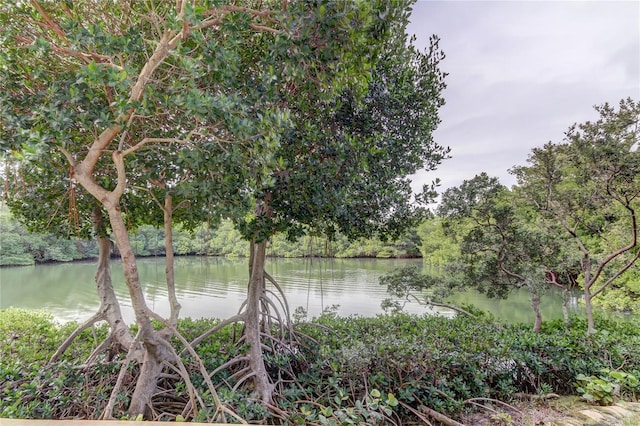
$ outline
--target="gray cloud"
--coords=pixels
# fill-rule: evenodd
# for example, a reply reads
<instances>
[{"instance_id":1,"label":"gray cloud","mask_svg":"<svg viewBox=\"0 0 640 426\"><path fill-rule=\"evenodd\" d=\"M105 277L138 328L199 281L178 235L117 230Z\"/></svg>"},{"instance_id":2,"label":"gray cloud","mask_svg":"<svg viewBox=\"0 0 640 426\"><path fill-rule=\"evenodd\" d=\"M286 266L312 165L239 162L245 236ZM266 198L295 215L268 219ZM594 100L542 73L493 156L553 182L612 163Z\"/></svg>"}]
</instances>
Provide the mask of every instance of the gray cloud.
<instances>
[{"instance_id":1,"label":"gray cloud","mask_svg":"<svg viewBox=\"0 0 640 426\"><path fill-rule=\"evenodd\" d=\"M408 32L417 36L417 45L426 47L430 36L436 33L440 38L440 46L447 55L441 68L449 74L444 95L447 103L441 110L442 123L434 135L437 143L452 147L452 158L445 161L436 172L418 174L413 177L416 189L438 177L442 179L444 188L457 185L483 171L498 177L508 186L516 182L506 171L514 165L524 164L531 149L550 141L560 142L571 124L596 118L593 106L607 102L615 104L623 97L640 98L640 1L443 1L419 0L414 7Z\"/></svg>"}]
</instances>

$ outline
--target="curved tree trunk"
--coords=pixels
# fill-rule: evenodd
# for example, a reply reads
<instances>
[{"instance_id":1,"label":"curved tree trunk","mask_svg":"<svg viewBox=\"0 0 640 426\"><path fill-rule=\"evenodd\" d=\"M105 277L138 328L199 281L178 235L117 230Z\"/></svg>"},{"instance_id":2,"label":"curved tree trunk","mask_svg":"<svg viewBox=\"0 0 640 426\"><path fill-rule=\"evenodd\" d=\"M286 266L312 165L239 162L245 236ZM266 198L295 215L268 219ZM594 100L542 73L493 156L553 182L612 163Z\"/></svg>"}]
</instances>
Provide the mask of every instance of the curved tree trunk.
<instances>
[{"instance_id":1,"label":"curved tree trunk","mask_svg":"<svg viewBox=\"0 0 640 426\"><path fill-rule=\"evenodd\" d=\"M112 242L106 235L106 228L101 208L97 207L93 210L92 215L98 248L98 261L95 279L97 292L100 300L100 307L95 315L76 329L58 349L49 362L55 362L60 355L65 352L80 332L98 322L105 320L110 326L110 337L125 351L129 350L133 341L133 336L129 328L123 319L119 303L114 291L111 278L110 257L112 249Z\"/></svg>"},{"instance_id":2,"label":"curved tree trunk","mask_svg":"<svg viewBox=\"0 0 640 426\"><path fill-rule=\"evenodd\" d=\"M254 391L257 397L264 403L268 404L272 403L274 387L266 370L263 356L260 332L261 324L261 299L265 292L265 280L264 271L266 252L266 242L255 243L255 241L251 243L250 258L250 275L248 293L245 315L245 336L250 348L249 358L249 364L252 372L254 385Z\"/></svg>"},{"instance_id":3,"label":"curved tree trunk","mask_svg":"<svg viewBox=\"0 0 640 426\"><path fill-rule=\"evenodd\" d=\"M132 396L128 412L133 417L143 414L148 416L151 399L156 390L158 377L162 371L163 362L172 359L171 355L152 325L150 311L146 303L140 282L135 255L133 250L119 206L107 208L112 229L116 239L121 256L123 265L125 280L130 293L131 301L139 331L139 339L143 343L144 351L143 361L135 390Z\"/></svg>"}]
</instances>

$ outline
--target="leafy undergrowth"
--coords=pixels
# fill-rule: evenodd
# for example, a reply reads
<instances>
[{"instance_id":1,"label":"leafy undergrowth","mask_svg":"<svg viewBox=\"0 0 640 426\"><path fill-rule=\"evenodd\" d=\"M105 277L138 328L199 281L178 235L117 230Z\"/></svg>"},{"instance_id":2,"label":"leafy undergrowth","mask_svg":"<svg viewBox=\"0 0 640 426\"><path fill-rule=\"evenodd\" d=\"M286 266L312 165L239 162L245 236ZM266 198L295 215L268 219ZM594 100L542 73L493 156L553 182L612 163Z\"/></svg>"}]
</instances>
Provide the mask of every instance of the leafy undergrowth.
<instances>
[{"instance_id":1,"label":"leafy undergrowth","mask_svg":"<svg viewBox=\"0 0 640 426\"><path fill-rule=\"evenodd\" d=\"M532 333L529 325L503 325L481 315L479 320L398 314L374 317L339 317L327 314L311 321L295 323L302 344L266 355L266 362L277 388L277 408L266 408L251 398L245 386L235 389L234 370L226 368L217 369L241 350L235 342L241 330L239 326L228 326L196 346L196 350L210 372L222 400L248 422L276 424L406 424L429 418L435 424L433 415L438 414L457 419L490 409L495 411L496 421L508 422L511 409L525 398L529 400L549 394L576 395L577 377L598 376L603 371L623 371L628 375L640 377L640 332L635 325L599 319L596 334L587 335L585 321L574 318L571 333L565 333L563 322L547 322L539 334ZM99 365L83 366L82 362L107 335L107 328L101 327L83 332L58 363L47 366L47 361L59 344L74 328L73 324L57 325L45 314L8 309L0 311L0 417L27 418L99 418L111 394L123 357L113 351ZM189 399L185 385L168 370L153 401L153 419L178 420ZM178 327L187 340L192 340L215 325L217 321L183 319ZM123 417L138 369L131 366L117 400L116 412ZM637 400L640 389L633 386L619 387L614 384L611 397ZM206 396L204 381L199 375L196 364L185 355L193 383ZM186 421L207 419L206 410L202 410Z\"/></svg>"}]
</instances>

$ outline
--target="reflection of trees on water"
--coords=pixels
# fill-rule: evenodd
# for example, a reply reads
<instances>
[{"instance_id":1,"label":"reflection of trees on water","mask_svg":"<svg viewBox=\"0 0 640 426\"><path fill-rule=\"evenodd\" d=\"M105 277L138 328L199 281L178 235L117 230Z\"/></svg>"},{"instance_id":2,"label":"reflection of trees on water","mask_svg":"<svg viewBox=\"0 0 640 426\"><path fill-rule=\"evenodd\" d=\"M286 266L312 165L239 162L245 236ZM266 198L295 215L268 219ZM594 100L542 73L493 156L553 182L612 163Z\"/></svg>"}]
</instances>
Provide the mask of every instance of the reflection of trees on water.
<instances>
[{"instance_id":1,"label":"reflection of trees on water","mask_svg":"<svg viewBox=\"0 0 640 426\"><path fill-rule=\"evenodd\" d=\"M421 261L413 259L295 259L268 258L267 271L276 277L285 292L292 310L300 306L306 309L309 317L317 316L327 307L339 304L338 315L374 315L382 313L381 301L389 296L383 286L379 285L379 276L397 267L411 262L421 265ZM95 288L95 262L70 263L10 268L0 270L0 309L12 306L30 309L47 309L61 321L84 320L96 310L99 304ZM177 257L175 267L177 294L182 306L181 317L195 317L226 318L236 313L245 297L248 278L247 258L231 259L219 257ZM448 300L457 304L472 304L481 309L490 311L498 318L516 322L532 322L529 295L524 291L513 293L507 300L492 300L472 292L456 294ZM140 259L138 266L143 287L150 305L162 315L169 315L163 257ZM114 261L112 265L114 288L123 305L123 314L128 321L132 318L120 261ZM550 291L541 298L544 319L561 318L561 294ZM425 313L425 308L416 304L406 308L410 313ZM582 310L575 295L570 303L574 312Z\"/></svg>"}]
</instances>

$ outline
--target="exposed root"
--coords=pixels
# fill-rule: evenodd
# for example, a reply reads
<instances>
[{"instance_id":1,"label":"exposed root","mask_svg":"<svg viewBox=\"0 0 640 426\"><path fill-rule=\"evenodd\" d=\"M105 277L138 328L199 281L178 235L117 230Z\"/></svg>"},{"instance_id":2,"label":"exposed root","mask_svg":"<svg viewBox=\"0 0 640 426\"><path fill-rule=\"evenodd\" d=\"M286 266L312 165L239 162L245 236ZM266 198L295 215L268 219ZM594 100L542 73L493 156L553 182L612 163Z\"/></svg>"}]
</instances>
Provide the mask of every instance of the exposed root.
<instances>
[{"instance_id":1,"label":"exposed root","mask_svg":"<svg viewBox=\"0 0 640 426\"><path fill-rule=\"evenodd\" d=\"M106 319L106 315L103 309L95 314L90 318L76 328L66 340L59 346L57 350L54 354L49 361L49 365L57 361L60 356L65 352L77 336L85 330L91 327L97 323Z\"/></svg>"},{"instance_id":2,"label":"exposed root","mask_svg":"<svg viewBox=\"0 0 640 426\"><path fill-rule=\"evenodd\" d=\"M197 364L200 372L216 405L216 410L213 421L217 421L218 415L222 416L220 420L225 421L225 413L245 425L247 422L222 403L207 371L204 364L191 345L177 330L177 329L163 318L155 313L151 312L152 317L163 324L183 345ZM186 368L178 355L169 342L164 341L164 343L173 355L182 373L186 376L187 386L191 388L196 392L195 388L190 382Z\"/></svg>"},{"instance_id":3,"label":"exposed root","mask_svg":"<svg viewBox=\"0 0 640 426\"><path fill-rule=\"evenodd\" d=\"M117 396L122 386L122 383L130 363L133 358L134 348L139 342L140 332L135 337L131 344L129 351L125 360L122 365L117 379L106 407L105 408L99 419L104 420L113 419L113 411L115 404Z\"/></svg>"}]
</instances>

